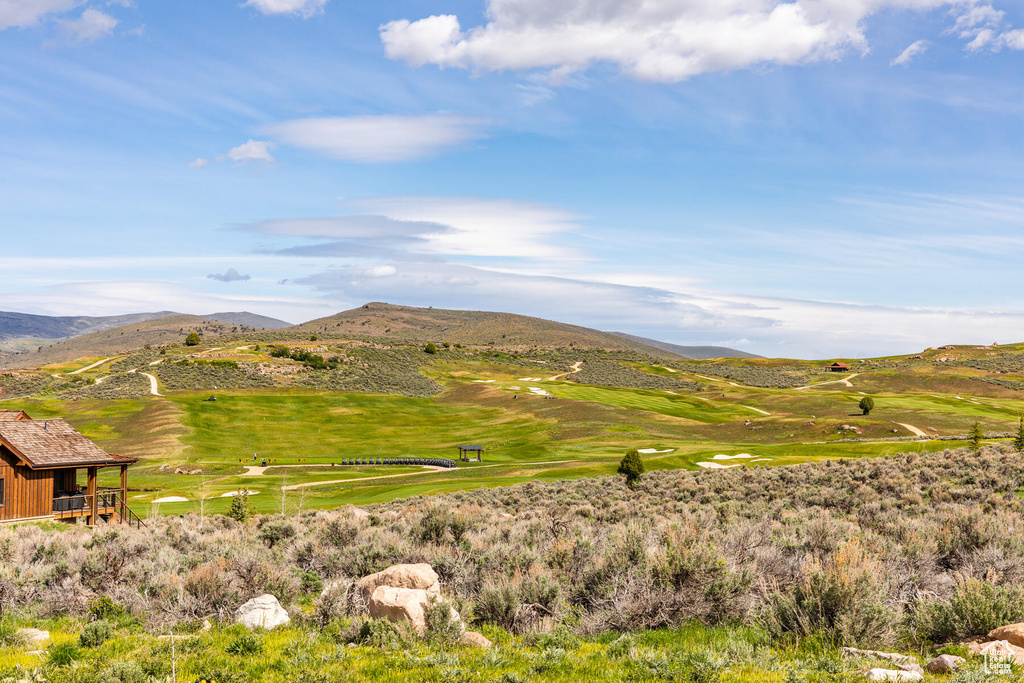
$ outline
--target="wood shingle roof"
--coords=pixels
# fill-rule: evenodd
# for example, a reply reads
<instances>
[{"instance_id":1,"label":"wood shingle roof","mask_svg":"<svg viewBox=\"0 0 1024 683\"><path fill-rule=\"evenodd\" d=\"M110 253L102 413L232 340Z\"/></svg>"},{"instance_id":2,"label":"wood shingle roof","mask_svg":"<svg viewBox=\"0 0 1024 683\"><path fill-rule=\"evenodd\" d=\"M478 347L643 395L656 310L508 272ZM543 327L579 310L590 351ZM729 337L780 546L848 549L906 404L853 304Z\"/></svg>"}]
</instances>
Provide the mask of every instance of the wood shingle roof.
<instances>
[{"instance_id":1,"label":"wood shingle roof","mask_svg":"<svg viewBox=\"0 0 1024 683\"><path fill-rule=\"evenodd\" d=\"M0 410L0 422L4 422L28 420L32 419L23 411L15 410Z\"/></svg>"},{"instance_id":2,"label":"wood shingle roof","mask_svg":"<svg viewBox=\"0 0 1024 683\"><path fill-rule=\"evenodd\" d=\"M4 445L32 469L45 469L49 468L99 466L135 463L137 459L108 454L62 419L48 420L24 420L0 422L0 444Z\"/></svg>"}]
</instances>

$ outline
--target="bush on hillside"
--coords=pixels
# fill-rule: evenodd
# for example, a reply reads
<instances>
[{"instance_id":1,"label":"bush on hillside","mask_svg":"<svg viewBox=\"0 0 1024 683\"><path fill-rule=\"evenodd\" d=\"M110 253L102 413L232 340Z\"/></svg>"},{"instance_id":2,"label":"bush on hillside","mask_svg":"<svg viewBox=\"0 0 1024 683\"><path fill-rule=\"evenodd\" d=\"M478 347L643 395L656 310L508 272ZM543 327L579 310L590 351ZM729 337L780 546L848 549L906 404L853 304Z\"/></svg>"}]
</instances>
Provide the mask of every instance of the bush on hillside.
<instances>
[{"instance_id":1,"label":"bush on hillside","mask_svg":"<svg viewBox=\"0 0 1024 683\"><path fill-rule=\"evenodd\" d=\"M625 454L618 467L617 473L624 476L627 486L632 489L643 475L645 468L637 449L632 449Z\"/></svg>"},{"instance_id":2,"label":"bush on hillside","mask_svg":"<svg viewBox=\"0 0 1024 683\"><path fill-rule=\"evenodd\" d=\"M196 346L200 344L202 340L200 336L197 332L192 332L185 338L185 346Z\"/></svg>"}]
</instances>

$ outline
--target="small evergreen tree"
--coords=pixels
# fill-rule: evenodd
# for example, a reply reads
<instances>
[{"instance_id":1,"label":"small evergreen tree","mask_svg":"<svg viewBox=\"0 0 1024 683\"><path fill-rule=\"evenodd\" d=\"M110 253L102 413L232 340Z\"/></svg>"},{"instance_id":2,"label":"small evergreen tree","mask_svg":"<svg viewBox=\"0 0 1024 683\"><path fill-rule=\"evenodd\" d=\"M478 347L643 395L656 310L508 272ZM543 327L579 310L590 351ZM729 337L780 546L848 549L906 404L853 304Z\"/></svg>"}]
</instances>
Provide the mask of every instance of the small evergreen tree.
<instances>
[{"instance_id":1,"label":"small evergreen tree","mask_svg":"<svg viewBox=\"0 0 1024 683\"><path fill-rule=\"evenodd\" d=\"M629 488L634 488L641 476L646 471L637 449L632 449L626 453L619 466L617 472L626 477L626 483Z\"/></svg>"},{"instance_id":2,"label":"small evergreen tree","mask_svg":"<svg viewBox=\"0 0 1024 683\"><path fill-rule=\"evenodd\" d=\"M972 429L969 439L971 450L977 453L981 450L981 443L984 435L979 422L976 421Z\"/></svg>"},{"instance_id":3,"label":"small evergreen tree","mask_svg":"<svg viewBox=\"0 0 1024 683\"><path fill-rule=\"evenodd\" d=\"M1024 417L1019 419L1019 423L1017 433L1014 439L1014 446L1019 453L1024 453Z\"/></svg>"},{"instance_id":4,"label":"small evergreen tree","mask_svg":"<svg viewBox=\"0 0 1024 683\"><path fill-rule=\"evenodd\" d=\"M237 493L232 499L230 506L226 514L231 518L238 522L244 522L248 519L252 512L249 503L249 494L248 490L244 489Z\"/></svg>"},{"instance_id":5,"label":"small evergreen tree","mask_svg":"<svg viewBox=\"0 0 1024 683\"><path fill-rule=\"evenodd\" d=\"M434 343L430 342L424 346L424 351L429 354L435 354L439 351L437 347Z\"/></svg>"},{"instance_id":6,"label":"small evergreen tree","mask_svg":"<svg viewBox=\"0 0 1024 683\"><path fill-rule=\"evenodd\" d=\"M866 396L861 399L859 403L859 407L862 411L864 415L868 415L874 409L875 405L873 398Z\"/></svg>"},{"instance_id":7,"label":"small evergreen tree","mask_svg":"<svg viewBox=\"0 0 1024 683\"><path fill-rule=\"evenodd\" d=\"M186 346L198 346L201 342L201 338L197 332L191 332L186 338L185 342Z\"/></svg>"}]
</instances>

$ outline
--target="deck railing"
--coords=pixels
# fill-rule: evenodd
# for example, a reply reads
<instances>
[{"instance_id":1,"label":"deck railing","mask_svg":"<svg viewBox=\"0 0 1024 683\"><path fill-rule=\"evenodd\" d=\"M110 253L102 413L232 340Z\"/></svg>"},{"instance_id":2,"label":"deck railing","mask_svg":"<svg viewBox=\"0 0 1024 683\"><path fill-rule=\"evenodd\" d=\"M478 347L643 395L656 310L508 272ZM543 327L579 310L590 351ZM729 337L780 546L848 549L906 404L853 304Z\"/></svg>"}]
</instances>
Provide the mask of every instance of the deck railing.
<instances>
[{"instance_id":1,"label":"deck railing","mask_svg":"<svg viewBox=\"0 0 1024 683\"><path fill-rule=\"evenodd\" d=\"M115 515L119 523L127 523L138 528L144 525L141 519L127 504L122 497L120 489L101 489L95 494L97 515ZM53 511L55 519L67 519L91 515L93 495L82 493L73 493L55 497L53 503Z\"/></svg>"}]
</instances>

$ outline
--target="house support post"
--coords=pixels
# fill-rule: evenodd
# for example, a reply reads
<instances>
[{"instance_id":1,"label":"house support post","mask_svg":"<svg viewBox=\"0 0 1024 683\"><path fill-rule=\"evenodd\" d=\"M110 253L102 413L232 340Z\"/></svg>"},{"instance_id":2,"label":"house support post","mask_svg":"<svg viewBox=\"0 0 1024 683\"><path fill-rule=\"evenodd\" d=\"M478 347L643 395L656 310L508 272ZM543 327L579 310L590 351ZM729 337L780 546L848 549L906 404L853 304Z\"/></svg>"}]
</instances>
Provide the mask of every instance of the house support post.
<instances>
[{"instance_id":1,"label":"house support post","mask_svg":"<svg viewBox=\"0 0 1024 683\"><path fill-rule=\"evenodd\" d=\"M119 512L121 520L124 521L127 514L126 506L127 494L127 477L128 465L121 465L120 469L121 481L120 486L121 490Z\"/></svg>"},{"instance_id":2,"label":"house support post","mask_svg":"<svg viewBox=\"0 0 1024 683\"><path fill-rule=\"evenodd\" d=\"M88 475L87 484L87 494L89 502L89 513L87 517L87 525L93 526L97 523L98 511L97 486L97 477L98 467L89 467L87 470Z\"/></svg>"}]
</instances>

